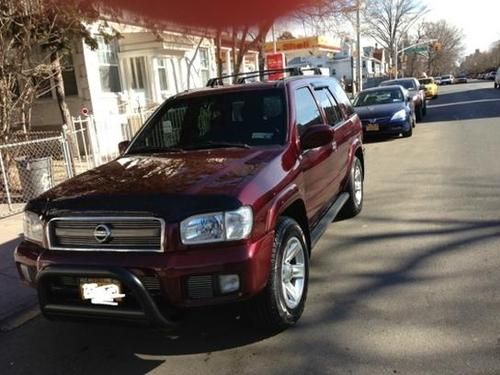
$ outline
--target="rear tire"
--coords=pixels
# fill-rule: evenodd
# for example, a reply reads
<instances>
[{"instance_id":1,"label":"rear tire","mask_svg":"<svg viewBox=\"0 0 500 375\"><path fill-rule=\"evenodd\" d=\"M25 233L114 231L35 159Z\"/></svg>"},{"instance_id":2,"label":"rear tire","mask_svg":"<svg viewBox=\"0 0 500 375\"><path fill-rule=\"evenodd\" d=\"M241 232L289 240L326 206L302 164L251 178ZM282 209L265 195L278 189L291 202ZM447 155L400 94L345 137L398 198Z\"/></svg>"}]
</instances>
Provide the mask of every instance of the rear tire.
<instances>
[{"instance_id":1,"label":"rear tire","mask_svg":"<svg viewBox=\"0 0 500 375\"><path fill-rule=\"evenodd\" d=\"M415 108L416 117L416 121L419 122L421 122L423 118L422 107L420 104L419 106Z\"/></svg>"},{"instance_id":2,"label":"rear tire","mask_svg":"<svg viewBox=\"0 0 500 375\"><path fill-rule=\"evenodd\" d=\"M348 184L346 190L349 194L349 198L343 207L341 211L339 216L343 219L348 219L357 216L361 211L363 206L364 190L363 186L364 178L363 166L359 158L355 155L352 165Z\"/></svg>"},{"instance_id":3,"label":"rear tire","mask_svg":"<svg viewBox=\"0 0 500 375\"><path fill-rule=\"evenodd\" d=\"M309 255L303 231L296 221L288 217L280 217L275 230L275 237L272 250L271 267L267 286L261 293L249 301L247 305L247 314L254 324L272 332L278 332L295 325L303 313L308 289L309 263Z\"/></svg>"}]
</instances>

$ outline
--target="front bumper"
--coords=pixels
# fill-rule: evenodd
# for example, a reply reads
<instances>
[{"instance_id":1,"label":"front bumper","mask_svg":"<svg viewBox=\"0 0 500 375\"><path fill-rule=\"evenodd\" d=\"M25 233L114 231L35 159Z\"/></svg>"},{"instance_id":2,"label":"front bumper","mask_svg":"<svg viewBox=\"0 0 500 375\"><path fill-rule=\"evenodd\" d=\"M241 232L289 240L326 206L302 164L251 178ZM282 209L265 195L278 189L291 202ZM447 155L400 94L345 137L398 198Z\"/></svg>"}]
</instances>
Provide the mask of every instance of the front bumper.
<instances>
[{"instance_id":1,"label":"front bumper","mask_svg":"<svg viewBox=\"0 0 500 375\"><path fill-rule=\"evenodd\" d=\"M270 232L260 239L250 243L208 248L199 248L174 252L156 253L116 253L56 251L47 250L29 242L22 242L15 251L16 265L22 280L38 290L41 309L47 317L89 317L147 321L167 328L173 324L167 317L171 312L185 308L214 305L244 300L257 294L266 286L270 268L274 233ZM79 295L79 278L108 278L117 280L123 285L127 296L124 303L114 307L95 305L81 299ZM239 275L239 287L236 291L226 294L221 292L218 283L220 275Z\"/></svg>"},{"instance_id":2,"label":"front bumper","mask_svg":"<svg viewBox=\"0 0 500 375\"><path fill-rule=\"evenodd\" d=\"M407 120L402 121L396 121L381 123L377 123L379 130L371 131L367 130L367 123L363 120L363 133L365 137L376 136L396 136L401 133L409 131L411 126L410 122Z\"/></svg>"}]
</instances>

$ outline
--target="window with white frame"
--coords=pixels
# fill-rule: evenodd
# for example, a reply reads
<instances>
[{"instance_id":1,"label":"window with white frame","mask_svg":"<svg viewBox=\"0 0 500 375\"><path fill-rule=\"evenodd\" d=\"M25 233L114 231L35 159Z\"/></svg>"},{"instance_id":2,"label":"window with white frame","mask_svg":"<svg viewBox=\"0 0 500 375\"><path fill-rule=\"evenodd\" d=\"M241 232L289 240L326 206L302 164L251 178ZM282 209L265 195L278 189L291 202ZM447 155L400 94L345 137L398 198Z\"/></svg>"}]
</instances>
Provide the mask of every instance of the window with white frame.
<instances>
[{"instance_id":1,"label":"window with white frame","mask_svg":"<svg viewBox=\"0 0 500 375\"><path fill-rule=\"evenodd\" d=\"M158 58L157 61L157 68L159 80L160 90L163 91L167 91L169 88L168 81L168 77L167 64L168 60L165 58Z\"/></svg>"},{"instance_id":2,"label":"window with white frame","mask_svg":"<svg viewBox=\"0 0 500 375\"><path fill-rule=\"evenodd\" d=\"M130 59L131 75L132 81L131 88L135 90L145 90L145 63L143 57L134 57Z\"/></svg>"},{"instance_id":3,"label":"window with white frame","mask_svg":"<svg viewBox=\"0 0 500 375\"><path fill-rule=\"evenodd\" d=\"M202 85L206 84L210 78L210 70L209 72L210 66L209 52L208 48L200 48L199 52L200 56L200 71L201 75Z\"/></svg>"},{"instance_id":4,"label":"window with white frame","mask_svg":"<svg viewBox=\"0 0 500 375\"><path fill-rule=\"evenodd\" d=\"M97 37L98 47L98 57L101 86L102 91L107 92L121 92L121 86L119 70L118 51L118 47L116 41L113 40L108 42L101 37Z\"/></svg>"}]
</instances>

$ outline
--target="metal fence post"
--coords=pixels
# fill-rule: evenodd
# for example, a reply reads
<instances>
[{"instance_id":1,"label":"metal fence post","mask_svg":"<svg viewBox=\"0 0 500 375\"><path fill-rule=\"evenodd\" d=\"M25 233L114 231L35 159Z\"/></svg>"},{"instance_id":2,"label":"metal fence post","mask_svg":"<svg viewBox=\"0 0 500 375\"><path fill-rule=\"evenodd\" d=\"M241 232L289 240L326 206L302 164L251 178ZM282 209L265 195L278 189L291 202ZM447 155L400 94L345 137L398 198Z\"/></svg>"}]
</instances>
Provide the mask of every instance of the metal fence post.
<instances>
[{"instance_id":1,"label":"metal fence post","mask_svg":"<svg viewBox=\"0 0 500 375\"><path fill-rule=\"evenodd\" d=\"M6 171L3 160L3 155L1 149L0 150L0 166L6 193L9 210L12 211L12 201L10 191L8 184L7 174Z\"/></svg>"},{"instance_id":2,"label":"metal fence post","mask_svg":"<svg viewBox=\"0 0 500 375\"><path fill-rule=\"evenodd\" d=\"M62 144L63 156L64 158L66 171L68 178L72 178L74 176L73 169L72 160L69 145L67 135L68 130L66 125L63 125L63 129L61 143Z\"/></svg>"}]
</instances>

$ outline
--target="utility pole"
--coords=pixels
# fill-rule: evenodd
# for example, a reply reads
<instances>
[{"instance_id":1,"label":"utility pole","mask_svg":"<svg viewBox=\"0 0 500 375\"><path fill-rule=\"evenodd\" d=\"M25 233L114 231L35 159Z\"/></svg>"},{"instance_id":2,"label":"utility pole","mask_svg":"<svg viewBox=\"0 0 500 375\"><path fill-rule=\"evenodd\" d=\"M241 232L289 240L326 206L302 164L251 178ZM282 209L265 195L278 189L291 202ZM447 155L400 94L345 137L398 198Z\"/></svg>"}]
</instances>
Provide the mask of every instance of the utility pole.
<instances>
[{"instance_id":1,"label":"utility pole","mask_svg":"<svg viewBox=\"0 0 500 375\"><path fill-rule=\"evenodd\" d=\"M356 0L356 23L357 45L357 49L358 53L357 60L357 66L358 88L358 92L361 92L363 89L362 65L362 57L361 44L360 21L360 12L361 0Z\"/></svg>"}]
</instances>

